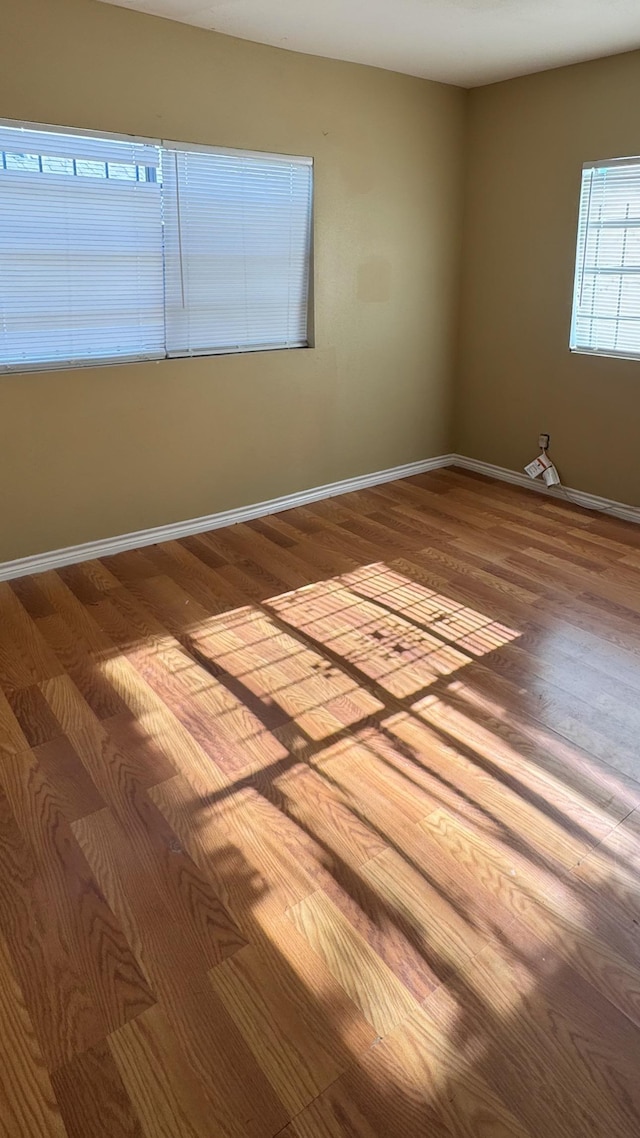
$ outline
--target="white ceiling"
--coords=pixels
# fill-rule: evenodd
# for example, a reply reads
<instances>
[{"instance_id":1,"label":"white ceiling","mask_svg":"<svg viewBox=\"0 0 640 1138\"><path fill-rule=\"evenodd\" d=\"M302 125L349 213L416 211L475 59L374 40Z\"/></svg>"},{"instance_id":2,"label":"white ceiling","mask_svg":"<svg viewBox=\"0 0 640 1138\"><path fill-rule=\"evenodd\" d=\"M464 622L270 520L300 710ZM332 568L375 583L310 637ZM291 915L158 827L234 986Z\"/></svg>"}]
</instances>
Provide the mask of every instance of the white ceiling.
<instances>
[{"instance_id":1,"label":"white ceiling","mask_svg":"<svg viewBox=\"0 0 640 1138\"><path fill-rule=\"evenodd\" d=\"M233 36L311 54L362 63L468 87L640 47L640 0L105 0L112 3L225 33Z\"/></svg>"}]
</instances>

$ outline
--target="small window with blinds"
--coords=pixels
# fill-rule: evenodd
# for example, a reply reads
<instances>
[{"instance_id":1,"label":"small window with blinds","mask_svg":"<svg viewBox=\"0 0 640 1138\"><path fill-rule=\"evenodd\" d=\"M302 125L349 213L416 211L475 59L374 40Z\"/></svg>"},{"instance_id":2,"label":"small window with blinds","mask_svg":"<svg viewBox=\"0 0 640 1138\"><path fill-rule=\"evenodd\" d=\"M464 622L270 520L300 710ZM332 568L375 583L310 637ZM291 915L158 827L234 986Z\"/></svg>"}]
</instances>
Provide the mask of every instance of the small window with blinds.
<instances>
[{"instance_id":1,"label":"small window with blinds","mask_svg":"<svg viewBox=\"0 0 640 1138\"><path fill-rule=\"evenodd\" d=\"M587 164L583 169L579 216L575 280L570 347L573 351L612 356L640 358L640 157Z\"/></svg>"},{"instance_id":2,"label":"small window with blinds","mask_svg":"<svg viewBox=\"0 0 640 1138\"><path fill-rule=\"evenodd\" d=\"M0 121L0 372L172 357L307 347L312 203L312 159L226 150Z\"/></svg>"}]
</instances>

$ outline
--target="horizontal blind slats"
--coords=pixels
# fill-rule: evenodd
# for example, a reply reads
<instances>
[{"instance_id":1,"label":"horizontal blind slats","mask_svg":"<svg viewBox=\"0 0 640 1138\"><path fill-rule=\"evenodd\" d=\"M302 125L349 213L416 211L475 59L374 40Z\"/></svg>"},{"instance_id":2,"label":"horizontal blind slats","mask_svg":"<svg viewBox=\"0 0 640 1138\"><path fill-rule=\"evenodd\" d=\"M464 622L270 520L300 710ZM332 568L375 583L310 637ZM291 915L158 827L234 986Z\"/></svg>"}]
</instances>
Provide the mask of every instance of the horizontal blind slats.
<instances>
[{"instance_id":1,"label":"horizontal blind slats","mask_svg":"<svg viewBox=\"0 0 640 1138\"><path fill-rule=\"evenodd\" d=\"M88 135L58 133L51 131L37 130L24 127L10 127L0 125L0 150L12 154L30 154L90 161L135 164L150 167L159 167L159 147L142 143L133 139L129 141Z\"/></svg>"},{"instance_id":2,"label":"horizontal blind slats","mask_svg":"<svg viewBox=\"0 0 640 1138\"><path fill-rule=\"evenodd\" d=\"M0 367L7 368L80 359L97 361L140 354L158 356L164 354L164 311L160 184L54 176L51 183L47 174L17 178L0 170Z\"/></svg>"},{"instance_id":3,"label":"horizontal blind slats","mask_svg":"<svg viewBox=\"0 0 640 1138\"><path fill-rule=\"evenodd\" d=\"M116 359L146 358L302 346L307 343L312 177L312 160L214 150L164 149L149 142L0 124L0 370Z\"/></svg>"},{"instance_id":4,"label":"horizontal blind slats","mask_svg":"<svg viewBox=\"0 0 640 1138\"><path fill-rule=\"evenodd\" d=\"M311 187L310 165L205 152L163 151L162 158L162 177L165 194L165 261L167 309L167 348L170 353L198 354L208 350L236 350L238 346L306 344L307 322Z\"/></svg>"},{"instance_id":5,"label":"horizontal blind slats","mask_svg":"<svg viewBox=\"0 0 640 1138\"><path fill-rule=\"evenodd\" d=\"M571 341L571 349L640 355L640 159L612 165L591 164L583 169L578 230Z\"/></svg>"}]
</instances>

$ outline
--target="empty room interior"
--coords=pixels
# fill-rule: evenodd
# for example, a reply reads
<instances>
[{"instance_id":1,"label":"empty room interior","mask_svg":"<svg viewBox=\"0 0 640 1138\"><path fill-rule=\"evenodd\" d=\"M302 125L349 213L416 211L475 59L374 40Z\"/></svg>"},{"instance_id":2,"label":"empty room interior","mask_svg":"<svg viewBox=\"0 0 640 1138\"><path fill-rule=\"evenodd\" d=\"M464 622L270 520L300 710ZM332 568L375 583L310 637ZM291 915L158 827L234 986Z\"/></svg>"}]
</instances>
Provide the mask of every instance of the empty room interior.
<instances>
[{"instance_id":1,"label":"empty room interior","mask_svg":"<svg viewBox=\"0 0 640 1138\"><path fill-rule=\"evenodd\" d=\"M0 1135L16 1138L639 1138L640 1128L640 11L635 0L24 0L6 0L0 16Z\"/></svg>"}]
</instances>

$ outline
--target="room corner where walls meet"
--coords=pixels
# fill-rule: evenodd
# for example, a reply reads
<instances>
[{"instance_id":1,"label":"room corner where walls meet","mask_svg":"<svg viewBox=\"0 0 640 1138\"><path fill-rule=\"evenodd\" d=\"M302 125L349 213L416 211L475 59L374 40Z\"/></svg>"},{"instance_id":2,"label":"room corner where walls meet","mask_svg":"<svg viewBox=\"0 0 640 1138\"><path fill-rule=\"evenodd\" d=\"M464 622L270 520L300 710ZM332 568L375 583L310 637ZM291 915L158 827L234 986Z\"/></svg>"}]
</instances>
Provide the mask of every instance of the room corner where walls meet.
<instances>
[{"instance_id":1,"label":"room corner where walls meet","mask_svg":"<svg viewBox=\"0 0 640 1138\"><path fill-rule=\"evenodd\" d=\"M518 471L535 455L539 431L551 434L551 453L565 485L635 506L640 504L638 425L640 418L640 361L570 354L569 339L581 171L584 162L638 154L637 101L640 52L632 52L474 89L469 93L463 253L459 322L459 348L456 371L453 449L466 456Z\"/></svg>"}]
</instances>

